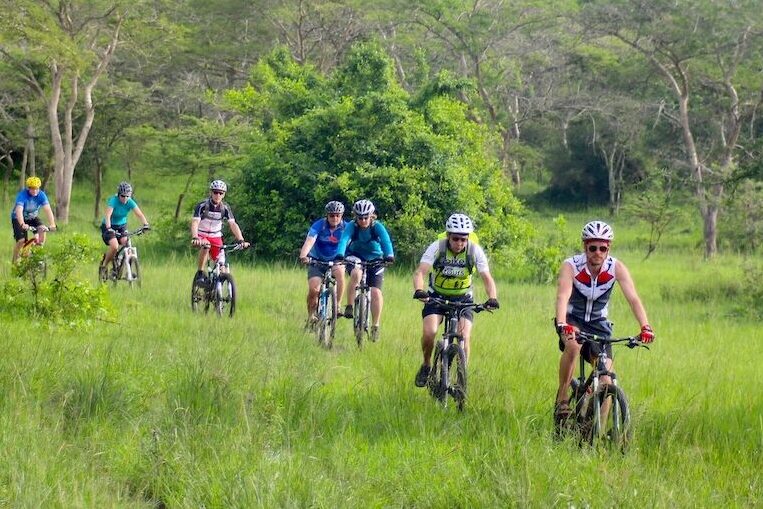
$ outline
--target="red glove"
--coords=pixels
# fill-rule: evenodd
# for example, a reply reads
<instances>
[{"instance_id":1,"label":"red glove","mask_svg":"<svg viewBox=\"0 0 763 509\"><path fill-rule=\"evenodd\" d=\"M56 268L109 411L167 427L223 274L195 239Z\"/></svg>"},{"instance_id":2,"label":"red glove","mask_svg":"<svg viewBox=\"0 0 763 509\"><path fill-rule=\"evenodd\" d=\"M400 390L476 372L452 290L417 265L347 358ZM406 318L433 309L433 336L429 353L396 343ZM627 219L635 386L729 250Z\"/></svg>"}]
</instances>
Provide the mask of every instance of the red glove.
<instances>
[{"instance_id":1,"label":"red glove","mask_svg":"<svg viewBox=\"0 0 763 509\"><path fill-rule=\"evenodd\" d=\"M564 335L569 336L574 334L575 330L574 326L570 325L566 323L562 322L563 323L557 323L556 326L557 333Z\"/></svg>"},{"instance_id":2,"label":"red glove","mask_svg":"<svg viewBox=\"0 0 763 509\"><path fill-rule=\"evenodd\" d=\"M641 327L640 338L639 336L641 342L646 344L650 343L654 340L655 336L653 331L650 325L647 324Z\"/></svg>"}]
</instances>

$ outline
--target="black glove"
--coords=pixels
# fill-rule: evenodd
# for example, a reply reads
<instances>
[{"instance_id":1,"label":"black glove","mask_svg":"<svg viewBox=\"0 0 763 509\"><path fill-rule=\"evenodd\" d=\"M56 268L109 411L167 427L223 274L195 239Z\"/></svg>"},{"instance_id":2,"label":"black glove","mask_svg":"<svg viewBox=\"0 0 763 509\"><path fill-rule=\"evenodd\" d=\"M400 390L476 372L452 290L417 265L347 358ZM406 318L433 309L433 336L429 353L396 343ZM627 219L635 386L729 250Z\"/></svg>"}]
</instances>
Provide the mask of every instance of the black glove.
<instances>
[{"instance_id":1,"label":"black glove","mask_svg":"<svg viewBox=\"0 0 763 509\"><path fill-rule=\"evenodd\" d=\"M426 291L421 289L416 289L413 295L413 299L428 299L430 294Z\"/></svg>"},{"instance_id":2,"label":"black glove","mask_svg":"<svg viewBox=\"0 0 763 509\"><path fill-rule=\"evenodd\" d=\"M343 262L345 258L345 256L337 254L334 258L334 261L341 262Z\"/></svg>"},{"instance_id":3,"label":"black glove","mask_svg":"<svg viewBox=\"0 0 763 509\"><path fill-rule=\"evenodd\" d=\"M142 226L142 230L145 231L149 231L151 228L149 224L147 223L146 223Z\"/></svg>"},{"instance_id":4,"label":"black glove","mask_svg":"<svg viewBox=\"0 0 763 509\"><path fill-rule=\"evenodd\" d=\"M498 300L494 298L490 298L485 302L484 307L489 310L495 309L499 309L500 306Z\"/></svg>"},{"instance_id":5,"label":"black glove","mask_svg":"<svg viewBox=\"0 0 763 509\"><path fill-rule=\"evenodd\" d=\"M393 256L385 256L384 259L385 264L390 265L394 263L395 259L395 257Z\"/></svg>"}]
</instances>

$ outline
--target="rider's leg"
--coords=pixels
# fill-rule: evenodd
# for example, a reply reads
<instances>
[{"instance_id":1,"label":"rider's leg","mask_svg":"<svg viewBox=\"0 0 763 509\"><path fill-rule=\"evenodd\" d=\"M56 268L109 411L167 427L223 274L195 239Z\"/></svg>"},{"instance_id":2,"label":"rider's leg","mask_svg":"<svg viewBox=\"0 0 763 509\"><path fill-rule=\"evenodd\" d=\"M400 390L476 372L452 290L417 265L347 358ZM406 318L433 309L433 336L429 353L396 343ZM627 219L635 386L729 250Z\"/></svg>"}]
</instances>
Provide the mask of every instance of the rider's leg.
<instances>
[{"instance_id":1,"label":"rider's leg","mask_svg":"<svg viewBox=\"0 0 763 509\"><path fill-rule=\"evenodd\" d=\"M200 247L199 251L197 263L197 270L203 272L205 265L206 264L209 252L209 249L201 248Z\"/></svg>"},{"instance_id":2,"label":"rider's leg","mask_svg":"<svg viewBox=\"0 0 763 509\"><path fill-rule=\"evenodd\" d=\"M372 326L378 327L380 322L381 314L383 306L383 295L381 289L376 287L371 287L370 295L371 297L371 306Z\"/></svg>"},{"instance_id":3,"label":"rider's leg","mask_svg":"<svg viewBox=\"0 0 763 509\"><path fill-rule=\"evenodd\" d=\"M361 268L354 268L351 273L350 282L346 292L346 306L352 306L356 295L356 289L360 281L361 275Z\"/></svg>"},{"instance_id":4,"label":"rider's leg","mask_svg":"<svg viewBox=\"0 0 763 509\"><path fill-rule=\"evenodd\" d=\"M103 261L103 266L107 267L109 263L113 260L116 253L118 249L119 243L115 236L109 240L108 248Z\"/></svg>"},{"instance_id":5,"label":"rider's leg","mask_svg":"<svg viewBox=\"0 0 763 509\"><path fill-rule=\"evenodd\" d=\"M435 337L442 317L442 315L432 314L424 317L423 320L421 344L423 357L423 363L426 367L431 365L431 356L434 344Z\"/></svg>"},{"instance_id":6,"label":"rider's leg","mask_svg":"<svg viewBox=\"0 0 763 509\"><path fill-rule=\"evenodd\" d=\"M21 239L14 244L12 259L12 263L16 263L19 257L20 252L22 247L25 242L25 239Z\"/></svg>"},{"instance_id":7,"label":"rider's leg","mask_svg":"<svg viewBox=\"0 0 763 509\"><path fill-rule=\"evenodd\" d=\"M341 302L342 297L345 287L345 268L341 265L337 265L332 268L332 272L336 280L336 295L337 301L335 304L338 306Z\"/></svg>"},{"instance_id":8,"label":"rider's leg","mask_svg":"<svg viewBox=\"0 0 763 509\"><path fill-rule=\"evenodd\" d=\"M459 322L459 331L462 336L464 340L464 349L466 357L467 364L468 364L470 355L470 339L472 327L472 323L469 319L465 318L461 318Z\"/></svg>"},{"instance_id":9,"label":"rider's leg","mask_svg":"<svg viewBox=\"0 0 763 509\"><path fill-rule=\"evenodd\" d=\"M308 281L307 305L308 317L312 317L316 312L318 304L318 298L322 279L319 277L310 277Z\"/></svg>"},{"instance_id":10,"label":"rider's leg","mask_svg":"<svg viewBox=\"0 0 763 509\"><path fill-rule=\"evenodd\" d=\"M27 232L21 229L21 226L15 218L11 220L14 237L16 242L14 245L12 259L12 263L16 263L18 259L19 255L27 236Z\"/></svg>"},{"instance_id":11,"label":"rider's leg","mask_svg":"<svg viewBox=\"0 0 763 509\"><path fill-rule=\"evenodd\" d=\"M559 368L559 385L556 398L556 403L566 402L568 398L568 394L570 383L572 379L576 362L580 353L581 345L574 339L571 338L563 342L564 348L560 361Z\"/></svg>"}]
</instances>

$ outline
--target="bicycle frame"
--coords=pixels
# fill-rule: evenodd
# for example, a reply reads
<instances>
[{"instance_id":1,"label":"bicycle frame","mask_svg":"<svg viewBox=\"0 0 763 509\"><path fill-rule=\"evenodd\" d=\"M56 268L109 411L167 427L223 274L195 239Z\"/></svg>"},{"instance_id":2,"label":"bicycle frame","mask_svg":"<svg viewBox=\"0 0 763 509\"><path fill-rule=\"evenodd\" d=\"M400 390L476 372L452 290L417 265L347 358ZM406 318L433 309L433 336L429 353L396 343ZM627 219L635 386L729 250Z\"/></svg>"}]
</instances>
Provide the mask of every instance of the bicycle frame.
<instances>
[{"instance_id":1,"label":"bicycle frame","mask_svg":"<svg viewBox=\"0 0 763 509\"><path fill-rule=\"evenodd\" d=\"M111 262L112 272L111 276L101 276L102 280L105 281L111 278L115 286L120 279L124 279L131 287L136 280L140 283L139 279L140 275L137 270L133 271L133 259L136 270L138 266L138 252L136 247L132 245L131 238L136 235L142 235L146 230L143 228L139 228L131 232L125 232L121 234L116 234L117 240L126 239L124 243L120 242L117 250Z\"/></svg>"},{"instance_id":2,"label":"bicycle frame","mask_svg":"<svg viewBox=\"0 0 763 509\"><path fill-rule=\"evenodd\" d=\"M210 304L214 302L217 315L222 316L225 305L229 305L229 316L233 316L235 309L235 286L229 270L226 253L244 249L240 243L220 245L220 251L215 261L208 259L206 268L208 284L203 286L197 284L195 279L192 288L192 294L191 299L193 311L197 310L197 305L203 301L206 313ZM210 249L210 245L204 245L201 249ZM226 295L224 287L229 291Z\"/></svg>"},{"instance_id":3,"label":"bicycle frame","mask_svg":"<svg viewBox=\"0 0 763 509\"><path fill-rule=\"evenodd\" d=\"M318 299L318 303L316 312L318 320L316 333L319 344L331 348L334 335L337 316L338 297L335 290L336 284L336 279L333 274L335 264L332 260L327 262L310 258L310 264L324 269L323 276L319 290ZM333 300L332 307L329 309L329 299Z\"/></svg>"},{"instance_id":4,"label":"bicycle frame","mask_svg":"<svg viewBox=\"0 0 763 509\"><path fill-rule=\"evenodd\" d=\"M354 262L354 268L359 268L361 273L359 282L355 289L356 295L354 301L354 309L353 324L356 340L358 347L362 347L362 344L369 331L369 320L371 299L370 298L370 287L367 282L367 274L368 268L373 268L385 265L384 260L376 260L366 261L358 260Z\"/></svg>"}]
</instances>

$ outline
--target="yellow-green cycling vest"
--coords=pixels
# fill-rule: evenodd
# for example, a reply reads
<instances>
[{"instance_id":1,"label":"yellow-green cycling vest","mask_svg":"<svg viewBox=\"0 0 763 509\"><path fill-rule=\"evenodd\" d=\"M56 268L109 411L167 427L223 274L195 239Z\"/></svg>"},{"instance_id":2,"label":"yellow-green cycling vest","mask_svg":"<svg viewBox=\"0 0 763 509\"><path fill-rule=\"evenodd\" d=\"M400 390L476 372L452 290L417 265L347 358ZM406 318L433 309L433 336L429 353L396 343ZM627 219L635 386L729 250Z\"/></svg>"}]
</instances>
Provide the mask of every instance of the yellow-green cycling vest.
<instances>
[{"instance_id":1,"label":"yellow-green cycling vest","mask_svg":"<svg viewBox=\"0 0 763 509\"><path fill-rule=\"evenodd\" d=\"M472 284L472 275L476 270L472 253L472 239L468 241L466 248L460 254L454 254L448 247L447 240L441 238L437 256L430 274L430 288L439 294L447 297L454 296L463 296L470 292Z\"/></svg>"}]
</instances>

